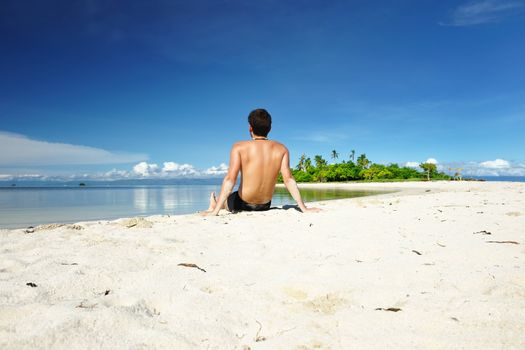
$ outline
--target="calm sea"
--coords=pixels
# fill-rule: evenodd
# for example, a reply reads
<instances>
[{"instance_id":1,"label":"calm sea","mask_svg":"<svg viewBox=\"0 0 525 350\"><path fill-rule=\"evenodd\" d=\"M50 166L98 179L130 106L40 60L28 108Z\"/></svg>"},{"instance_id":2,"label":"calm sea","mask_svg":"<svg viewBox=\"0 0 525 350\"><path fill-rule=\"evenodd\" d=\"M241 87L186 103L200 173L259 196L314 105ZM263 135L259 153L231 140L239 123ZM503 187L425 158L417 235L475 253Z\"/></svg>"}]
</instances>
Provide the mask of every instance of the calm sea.
<instances>
[{"instance_id":1,"label":"calm sea","mask_svg":"<svg viewBox=\"0 0 525 350\"><path fill-rule=\"evenodd\" d=\"M66 223L82 221L162 214L188 214L207 209L209 204L209 196L212 191L219 193L221 185L203 184L192 185L184 184L182 185L102 187L74 187L70 186L62 187L0 187L0 228L17 228L49 223ZM300 191L306 202L371 195L378 192L328 189L317 190L305 189ZM278 187L272 200L272 205L278 206L295 203L286 190Z\"/></svg>"},{"instance_id":2,"label":"calm sea","mask_svg":"<svg viewBox=\"0 0 525 350\"><path fill-rule=\"evenodd\" d=\"M519 182L525 182L525 176L465 176L467 177L476 179L480 180L491 181L498 181Z\"/></svg>"}]
</instances>

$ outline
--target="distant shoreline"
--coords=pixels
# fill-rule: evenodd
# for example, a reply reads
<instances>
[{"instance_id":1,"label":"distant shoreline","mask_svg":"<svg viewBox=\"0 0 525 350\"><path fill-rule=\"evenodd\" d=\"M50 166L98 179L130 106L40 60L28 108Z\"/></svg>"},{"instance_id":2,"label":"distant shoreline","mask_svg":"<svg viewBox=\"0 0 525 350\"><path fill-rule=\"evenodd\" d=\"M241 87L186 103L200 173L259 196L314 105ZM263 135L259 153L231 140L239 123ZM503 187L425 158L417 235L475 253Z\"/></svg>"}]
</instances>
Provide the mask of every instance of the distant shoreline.
<instances>
[{"instance_id":1,"label":"distant shoreline","mask_svg":"<svg viewBox=\"0 0 525 350\"><path fill-rule=\"evenodd\" d=\"M194 185L220 185L222 182L222 178L197 179L191 179L176 179L166 180L150 179L102 181L97 180L87 181L43 181L45 180L33 181L26 180L22 181L14 181L0 180L0 189L7 188L44 187L56 187L75 188L98 187L102 188L113 187L135 187L142 186L146 187L155 186L171 186ZM525 182L525 176L469 176L461 181L476 181L499 182ZM337 182L297 182L300 184L308 184L317 183L321 184L344 183L404 183L421 182L421 179L387 179L383 180L361 180ZM445 180L438 179L429 181L433 182L437 181L454 182L456 180ZM86 186L80 186L80 183L84 183Z\"/></svg>"}]
</instances>

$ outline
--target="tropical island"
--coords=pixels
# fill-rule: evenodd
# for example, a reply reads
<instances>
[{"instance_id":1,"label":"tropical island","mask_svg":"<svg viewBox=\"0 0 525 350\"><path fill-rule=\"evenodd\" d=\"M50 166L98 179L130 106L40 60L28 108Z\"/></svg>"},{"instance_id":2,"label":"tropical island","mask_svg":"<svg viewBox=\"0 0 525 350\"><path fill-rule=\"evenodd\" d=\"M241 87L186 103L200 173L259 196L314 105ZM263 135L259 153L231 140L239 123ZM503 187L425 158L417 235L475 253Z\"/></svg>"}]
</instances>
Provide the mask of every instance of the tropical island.
<instances>
[{"instance_id":1,"label":"tropical island","mask_svg":"<svg viewBox=\"0 0 525 350\"><path fill-rule=\"evenodd\" d=\"M331 156L333 163L329 164L321 155L314 155L313 160L305 154L302 154L297 165L292 171L297 182L334 182L357 181L393 181L452 180L461 179L461 174L457 171L454 176L447 175L443 172L439 172L436 164L429 162L419 164L420 170L406 166L400 166L396 163L391 163L387 165L375 163L371 162L364 153L355 159L355 150L351 151L349 159L336 162L339 157L339 153L332 149ZM278 181L282 182L281 176Z\"/></svg>"}]
</instances>

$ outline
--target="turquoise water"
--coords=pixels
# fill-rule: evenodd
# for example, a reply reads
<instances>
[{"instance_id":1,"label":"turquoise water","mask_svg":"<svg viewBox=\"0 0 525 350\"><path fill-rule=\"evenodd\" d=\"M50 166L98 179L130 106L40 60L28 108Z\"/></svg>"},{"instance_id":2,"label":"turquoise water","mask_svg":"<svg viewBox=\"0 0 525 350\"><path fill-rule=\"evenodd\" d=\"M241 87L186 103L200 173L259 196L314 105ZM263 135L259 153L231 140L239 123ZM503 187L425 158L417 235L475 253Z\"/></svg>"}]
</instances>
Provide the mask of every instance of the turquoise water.
<instances>
[{"instance_id":1,"label":"turquoise water","mask_svg":"<svg viewBox=\"0 0 525 350\"><path fill-rule=\"evenodd\" d=\"M173 215L194 213L208 208L210 192L214 191L218 194L221 185L171 185L167 186L95 187L8 187L0 188L0 228L17 228L49 223L66 223L82 221L162 214L168 214ZM336 189L307 190L303 189L301 193L306 202L371 195L378 192L362 191L352 191ZM295 203L284 188L276 188L272 202L272 206L280 206Z\"/></svg>"}]
</instances>

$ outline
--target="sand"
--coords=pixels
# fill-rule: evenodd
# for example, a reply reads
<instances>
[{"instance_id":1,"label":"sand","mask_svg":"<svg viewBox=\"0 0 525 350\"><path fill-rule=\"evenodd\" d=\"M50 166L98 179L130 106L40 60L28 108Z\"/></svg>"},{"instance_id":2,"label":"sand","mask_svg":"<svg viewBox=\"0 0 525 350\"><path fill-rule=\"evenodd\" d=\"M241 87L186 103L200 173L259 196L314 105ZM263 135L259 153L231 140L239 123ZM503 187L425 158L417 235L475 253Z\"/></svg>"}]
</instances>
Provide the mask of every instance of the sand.
<instances>
[{"instance_id":1,"label":"sand","mask_svg":"<svg viewBox=\"0 0 525 350\"><path fill-rule=\"evenodd\" d=\"M341 184L336 186L352 188L402 189L392 194L316 203L325 211L315 214L302 214L291 208L259 213L222 214L218 217L182 216L159 216L37 227L31 234L21 230L0 230L0 349L479 349L525 349L525 184L497 182L423 182L386 184Z\"/></svg>"}]
</instances>

